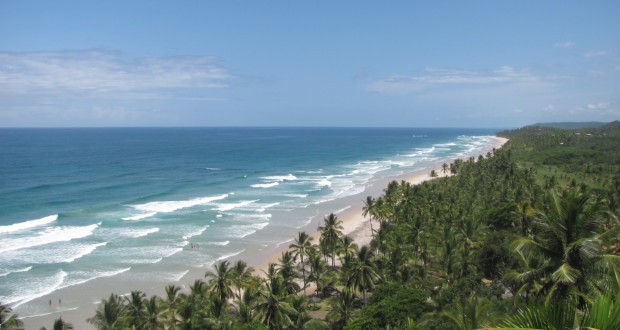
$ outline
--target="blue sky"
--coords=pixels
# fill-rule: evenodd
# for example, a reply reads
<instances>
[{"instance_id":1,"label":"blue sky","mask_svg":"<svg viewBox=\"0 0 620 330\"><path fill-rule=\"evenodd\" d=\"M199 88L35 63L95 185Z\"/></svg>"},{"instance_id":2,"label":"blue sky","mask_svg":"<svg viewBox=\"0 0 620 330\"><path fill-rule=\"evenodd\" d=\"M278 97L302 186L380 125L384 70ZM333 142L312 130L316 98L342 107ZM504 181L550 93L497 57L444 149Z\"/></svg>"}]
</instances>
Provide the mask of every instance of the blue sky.
<instances>
[{"instance_id":1,"label":"blue sky","mask_svg":"<svg viewBox=\"0 0 620 330\"><path fill-rule=\"evenodd\" d=\"M426 127L514 127L544 121L610 121L620 119L620 1L204 1L60 1L0 0L0 127L147 126L385 126Z\"/></svg>"}]
</instances>

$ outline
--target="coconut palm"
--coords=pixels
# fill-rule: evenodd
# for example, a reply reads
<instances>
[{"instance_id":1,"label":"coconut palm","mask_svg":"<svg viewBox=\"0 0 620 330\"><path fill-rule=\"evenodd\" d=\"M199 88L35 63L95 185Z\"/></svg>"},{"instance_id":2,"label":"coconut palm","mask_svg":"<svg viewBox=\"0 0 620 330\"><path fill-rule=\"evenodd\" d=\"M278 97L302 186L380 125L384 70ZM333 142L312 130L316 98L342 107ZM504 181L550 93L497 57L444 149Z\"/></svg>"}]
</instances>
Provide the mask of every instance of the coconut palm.
<instances>
[{"instance_id":1,"label":"coconut palm","mask_svg":"<svg viewBox=\"0 0 620 330\"><path fill-rule=\"evenodd\" d=\"M177 309L181 301L181 299L178 293L181 289L180 287L173 285L168 285L165 289L166 296L162 303L162 310L163 318L168 325L176 324L177 320Z\"/></svg>"},{"instance_id":2,"label":"coconut palm","mask_svg":"<svg viewBox=\"0 0 620 330\"><path fill-rule=\"evenodd\" d=\"M352 318L356 296L355 296L354 292L348 289L344 289L340 295L337 299L332 301L331 306L332 308L327 317L331 324L334 329L342 329L351 318Z\"/></svg>"},{"instance_id":3,"label":"coconut palm","mask_svg":"<svg viewBox=\"0 0 620 330\"><path fill-rule=\"evenodd\" d=\"M309 277L309 281L315 281L316 287L316 291L321 293L322 287L322 281L325 270L327 266L326 262L321 258L321 255L318 249L313 248L308 251L308 261L310 270Z\"/></svg>"},{"instance_id":4,"label":"coconut palm","mask_svg":"<svg viewBox=\"0 0 620 330\"><path fill-rule=\"evenodd\" d=\"M299 291L299 285L294 281L300 276L295 269L294 260L293 254L289 251L284 251L280 259L279 260L280 264L278 270L278 274L282 279L285 291L290 294Z\"/></svg>"},{"instance_id":5,"label":"coconut palm","mask_svg":"<svg viewBox=\"0 0 620 330\"><path fill-rule=\"evenodd\" d=\"M260 313L262 322L270 328L268 329L282 329L287 328L293 325L291 317L296 311L285 300L283 297L286 293L283 280L280 276L276 276L270 281L266 282L266 289L260 303L256 306L256 310Z\"/></svg>"},{"instance_id":6,"label":"coconut palm","mask_svg":"<svg viewBox=\"0 0 620 330\"><path fill-rule=\"evenodd\" d=\"M145 308L144 315L145 317L143 325L143 329L150 330L154 330L163 329L164 327L161 317L160 303L160 299L156 296L152 296L150 299L146 300L144 304Z\"/></svg>"},{"instance_id":7,"label":"coconut palm","mask_svg":"<svg viewBox=\"0 0 620 330\"><path fill-rule=\"evenodd\" d=\"M129 324L136 328L142 328L143 323L146 321L146 308L145 304L146 300L146 294L138 290L133 290L129 296L125 297L126 306L124 314Z\"/></svg>"},{"instance_id":8,"label":"coconut palm","mask_svg":"<svg viewBox=\"0 0 620 330\"><path fill-rule=\"evenodd\" d=\"M242 290L246 288L254 282L254 278L251 274L255 271L253 267L249 267L246 262L242 260L238 260L237 262L233 264L232 268L233 276L233 283L237 289L236 298L241 299L242 294Z\"/></svg>"},{"instance_id":9,"label":"coconut palm","mask_svg":"<svg viewBox=\"0 0 620 330\"><path fill-rule=\"evenodd\" d=\"M374 230L372 224L372 218L375 211L375 207L376 205L375 200L372 196L367 196L366 200L362 203L364 203L363 210L362 214L364 217L368 215L369 217L369 221L371 232L372 237L374 240Z\"/></svg>"},{"instance_id":10,"label":"coconut palm","mask_svg":"<svg viewBox=\"0 0 620 330\"><path fill-rule=\"evenodd\" d=\"M489 300L479 298L475 296L472 296L466 299L463 299L455 304L452 309L444 310L438 314L439 318L444 320L453 325L456 329L469 330L480 329L494 322L497 318L495 313L493 310L493 305Z\"/></svg>"},{"instance_id":11,"label":"coconut palm","mask_svg":"<svg viewBox=\"0 0 620 330\"><path fill-rule=\"evenodd\" d=\"M121 328L124 326L122 316L126 307L123 303L122 299L117 294L111 294L109 298L102 300L94 316L86 320L100 330L111 330Z\"/></svg>"},{"instance_id":12,"label":"coconut palm","mask_svg":"<svg viewBox=\"0 0 620 330\"><path fill-rule=\"evenodd\" d=\"M344 259L349 259L357 254L359 249L358 246L350 236L344 235L340 241L337 249L337 253L339 256L341 265L345 264L344 263Z\"/></svg>"},{"instance_id":13,"label":"coconut palm","mask_svg":"<svg viewBox=\"0 0 620 330\"><path fill-rule=\"evenodd\" d=\"M12 312L11 308L0 303L0 330L14 330L23 329L23 321L19 320L17 315Z\"/></svg>"},{"instance_id":14,"label":"coconut palm","mask_svg":"<svg viewBox=\"0 0 620 330\"><path fill-rule=\"evenodd\" d=\"M295 254L295 257L299 256L300 257L302 273L303 286L304 294L306 293L306 288L307 282L305 265L304 261L304 257L307 256L308 252L312 247L312 242L313 238L308 235L304 232L299 232L298 235L293 244L288 247L292 249Z\"/></svg>"},{"instance_id":15,"label":"coconut palm","mask_svg":"<svg viewBox=\"0 0 620 330\"><path fill-rule=\"evenodd\" d=\"M234 295L232 288L234 287L235 283L235 274L232 268L229 267L230 263L226 260L222 260L214 265L214 271L210 271L205 274L205 277L210 279L207 283L210 291L214 294L219 298L221 304L224 304L230 298Z\"/></svg>"},{"instance_id":16,"label":"coconut palm","mask_svg":"<svg viewBox=\"0 0 620 330\"><path fill-rule=\"evenodd\" d=\"M591 291L604 291L609 287L610 271L617 263L618 255L604 255L601 245L600 237L603 227L602 211L600 202L591 200L589 196L575 190L568 190L559 195L553 191L549 194L549 210L545 212L539 212L539 216L534 219L533 227L535 235L531 238L525 237L518 238L513 244L514 250L520 255L526 266L536 264L535 268L529 268L522 272L513 272L509 274L509 278L526 285L532 282L539 282L540 286L536 293L546 296L548 300L555 297L564 298L571 295L586 294Z\"/></svg>"},{"instance_id":17,"label":"coconut palm","mask_svg":"<svg viewBox=\"0 0 620 330\"><path fill-rule=\"evenodd\" d=\"M357 261L352 267L347 282L347 287L356 289L361 291L364 300L366 300L365 292L374 288L375 284L380 278L376 272L373 260L373 253L367 246L363 246L359 251Z\"/></svg>"},{"instance_id":18,"label":"coconut palm","mask_svg":"<svg viewBox=\"0 0 620 330\"><path fill-rule=\"evenodd\" d=\"M335 251L338 245L339 240L342 235L342 229L343 231L342 223L337 217L337 216L332 213L324 218L324 226L319 226L318 229L321 234L321 241L331 253L332 263L332 267L335 267Z\"/></svg>"},{"instance_id":19,"label":"coconut palm","mask_svg":"<svg viewBox=\"0 0 620 330\"><path fill-rule=\"evenodd\" d=\"M52 327L53 330L70 330L74 329L73 325L70 323L65 322L62 318L62 317L57 318L59 319L55 319L55 320ZM47 330L47 328L46 327L42 327L41 330ZM0 326L0 329L5 329L5 328Z\"/></svg>"}]
</instances>

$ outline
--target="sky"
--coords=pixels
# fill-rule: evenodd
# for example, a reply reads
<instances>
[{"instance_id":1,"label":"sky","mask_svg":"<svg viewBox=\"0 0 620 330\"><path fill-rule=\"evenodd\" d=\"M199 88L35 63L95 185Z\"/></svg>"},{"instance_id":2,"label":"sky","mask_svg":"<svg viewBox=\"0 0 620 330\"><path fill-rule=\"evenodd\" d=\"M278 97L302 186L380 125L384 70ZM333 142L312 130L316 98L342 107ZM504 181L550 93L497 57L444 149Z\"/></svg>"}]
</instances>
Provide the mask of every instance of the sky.
<instances>
[{"instance_id":1,"label":"sky","mask_svg":"<svg viewBox=\"0 0 620 330\"><path fill-rule=\"evenodd\" d=\"M511 128L539 122L620 120L620 1L198 1L62 1L0 0L0 127L235 126L432 127L464 127Z\"/></svg>"}]
</instances>

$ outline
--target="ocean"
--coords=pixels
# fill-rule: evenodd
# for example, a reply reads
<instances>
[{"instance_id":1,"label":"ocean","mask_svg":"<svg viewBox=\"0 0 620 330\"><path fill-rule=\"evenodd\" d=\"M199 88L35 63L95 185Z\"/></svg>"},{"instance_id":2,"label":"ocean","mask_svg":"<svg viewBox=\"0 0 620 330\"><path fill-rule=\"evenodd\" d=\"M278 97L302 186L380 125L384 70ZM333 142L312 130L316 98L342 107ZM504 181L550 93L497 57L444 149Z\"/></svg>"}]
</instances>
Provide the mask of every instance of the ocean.
<instances>
[{"instance_id":1,"label":"ocean","mask_svg":"<svg viewBox=\"0 0 620 330\"><path fill-rule=\"evenodd\" d=\"M186 280L192 270L205 270L218 260L240 255L250 257L254 251L267 251L288 242L300 230L315 231L317 223L329 212L340 212L350 206L337 204L339 200L363 193L370 182L417 171L429 171L436 163L486 152L493 141L494 129L358 128L78 128L72 129L0 129L0 302L7 304L24 317L77 308L82 304L91 304L106 296L97 292L67 297L61 303L59 294L69 288L80 293L97 286L103 292L127 293L132 288L147 290Z\"/></svg>"}]
</instances>

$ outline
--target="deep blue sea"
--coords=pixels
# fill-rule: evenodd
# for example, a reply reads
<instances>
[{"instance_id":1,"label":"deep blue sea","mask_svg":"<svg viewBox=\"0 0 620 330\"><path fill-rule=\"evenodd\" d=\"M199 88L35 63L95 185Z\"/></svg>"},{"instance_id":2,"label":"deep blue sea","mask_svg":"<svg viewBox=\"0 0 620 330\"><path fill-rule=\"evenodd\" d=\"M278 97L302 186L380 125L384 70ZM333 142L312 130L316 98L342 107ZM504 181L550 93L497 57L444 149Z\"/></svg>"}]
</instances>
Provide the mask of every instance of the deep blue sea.
<instances>
[{"instance_id":1,"label":"deep blue sea","mask_svg":"<svg viewBox=\"0 0 620 330\"><path fill-rule=\"evenodd\" d=\"M33 306L26 308L34 299L46 299L62 288L76 287L97 281L142 280L158 283L179 282L192 268L208 266L217 260L250 250L281 244L307 225L325 203L363 192L367 183L379 177L388 177L426 168L439 161L461 157L489 147L495 129L261 128L98 128L94 129L0 129L0 301L13 307L23 315L41 312Z\"/></svg>"}]
</instances>

